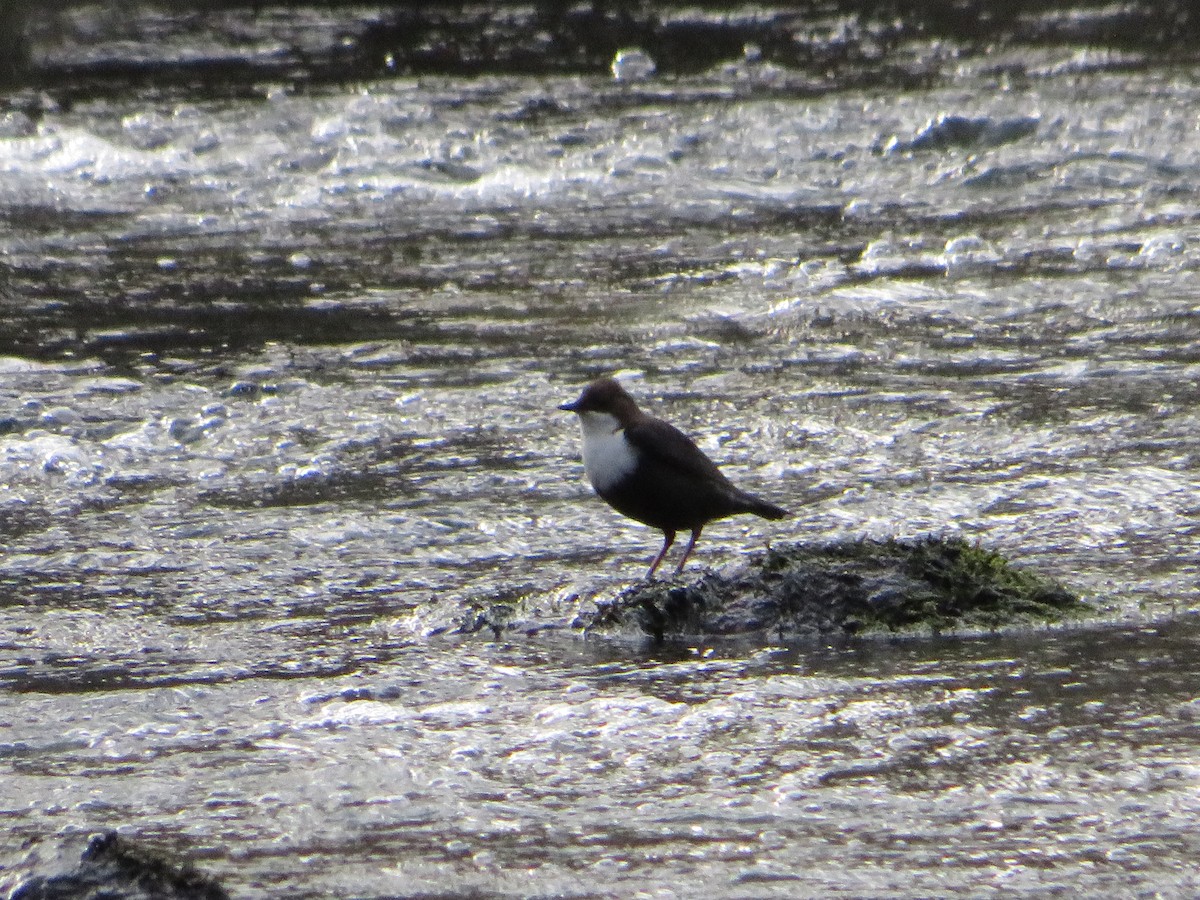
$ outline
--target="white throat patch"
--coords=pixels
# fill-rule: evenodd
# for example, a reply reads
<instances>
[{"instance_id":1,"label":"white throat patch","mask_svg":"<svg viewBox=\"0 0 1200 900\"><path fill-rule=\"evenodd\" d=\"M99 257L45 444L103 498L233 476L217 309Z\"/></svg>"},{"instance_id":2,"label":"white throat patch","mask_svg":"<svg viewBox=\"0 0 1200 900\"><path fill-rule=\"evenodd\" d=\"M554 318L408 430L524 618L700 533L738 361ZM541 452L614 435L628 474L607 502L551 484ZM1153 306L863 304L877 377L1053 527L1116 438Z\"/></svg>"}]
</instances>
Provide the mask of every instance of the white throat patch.
<instances>
[{"instance_id":1,"label":"white throat patch","mask_svg":"<svg viewBox=\"0 0 1200 900\"><path fill-rule=\"evenodd\" d=\"M579 414L583 439L582 455L586 474L596 492L605 492L631 473L637 464L637 453L625 438L624 431L615 417L607 413L588 411Z\"/></svg>"}]
</instances>

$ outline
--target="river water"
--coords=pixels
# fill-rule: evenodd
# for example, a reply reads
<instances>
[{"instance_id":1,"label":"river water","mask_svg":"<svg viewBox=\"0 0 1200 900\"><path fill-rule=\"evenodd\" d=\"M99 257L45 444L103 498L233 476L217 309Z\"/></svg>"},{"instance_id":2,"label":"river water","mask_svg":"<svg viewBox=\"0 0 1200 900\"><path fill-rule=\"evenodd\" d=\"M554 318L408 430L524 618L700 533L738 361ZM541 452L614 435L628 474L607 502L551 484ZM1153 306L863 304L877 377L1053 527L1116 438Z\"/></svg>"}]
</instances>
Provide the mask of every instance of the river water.
<instances>
[{"instance_id":1,"label":"river water","mask_svg":"<svg viewBox=\"0 0 1200 900\"><path fill-rule=\"evenodd\" d=\"M971 56L933 41L913 50L934 72L918 86L828 82L755 56L687 76L397 76L348 85L265 83L238 97L135 91L72 98L11 96L0 124L0 887L69 864L88 834L110 828L187 855L239 897L556 896L1194 896L1200 889L1200 684L1196 514L1200 506L1200 72L1193 65L1069 47L1021 47ZM1044 632L779 647L610 645L580 636L575 616L639 576L659 545L655 533L611 514L583 483L574 418L555 410L593 376L615 372L650 410L682 425L743 486L795 510L783 523L736 519L710 527L690 565L695 572L776 540L962 534L1060 579L1094 603L1095 621ZM513 604L529 627L496 640L461 627L494 602Z\"/></svg>"}]
</instances>

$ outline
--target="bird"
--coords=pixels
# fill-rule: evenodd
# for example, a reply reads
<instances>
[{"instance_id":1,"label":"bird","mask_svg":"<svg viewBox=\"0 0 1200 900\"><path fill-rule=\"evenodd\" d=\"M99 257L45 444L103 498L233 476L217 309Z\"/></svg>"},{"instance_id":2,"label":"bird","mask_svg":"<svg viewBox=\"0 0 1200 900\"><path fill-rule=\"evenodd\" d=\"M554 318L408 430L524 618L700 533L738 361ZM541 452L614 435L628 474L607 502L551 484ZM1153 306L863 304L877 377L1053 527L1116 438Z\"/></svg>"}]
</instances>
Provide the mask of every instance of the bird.
<instances>
[{"instance_id":1,"label":"bird","mask_svg":"<svg viewBox=\"0 0 1200 900\"><path fill-rule=\"evenodd\" d=\"M662 531L665 541L644 578L651 579L681 530L690 530L691 537L674 573L679 576L706 525L714 520L745 513L776 521L790 514L784 508L736 487L687 435L670 423L643 412L632 397L615 378L605 377L590 382L575 401L559 405L558 409L578 414L582 433L582 456L586 476L596 493L618 513Z\"/></svg>"}]
</instances>

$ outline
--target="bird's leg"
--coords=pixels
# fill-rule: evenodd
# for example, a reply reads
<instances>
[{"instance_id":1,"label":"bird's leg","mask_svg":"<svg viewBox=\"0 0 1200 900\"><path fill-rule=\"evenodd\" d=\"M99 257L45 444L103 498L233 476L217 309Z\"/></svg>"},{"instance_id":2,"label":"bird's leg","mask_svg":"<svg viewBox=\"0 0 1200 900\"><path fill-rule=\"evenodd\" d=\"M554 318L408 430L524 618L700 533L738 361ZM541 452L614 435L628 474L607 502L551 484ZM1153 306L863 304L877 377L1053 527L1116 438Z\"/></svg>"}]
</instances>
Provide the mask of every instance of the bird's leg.
<instances>
[{"instance_id":1,"label":"bird's leg","mask_svg":"<svg viewBox=\"0 0 1200 900\"><path fill-rule=\"evenodd\" d=\"M663 529L664 543L662 548L652 563L645 577L647 581L652 578L657 568L674 542L676 535L676 531Z\"/></svg>"},{"instance_id":2,"label":"bird's leg","mask_svg":"<svg viewBox=\"0 0 1200 900\"><path fill-rule=\"evenodd\" d=\"M695 546L697 541L700 536L703 526L702 525L692 529L691 537L680 561L675 571L677 577L682 571L686 562Z\"/></svg>"}]
</instances>

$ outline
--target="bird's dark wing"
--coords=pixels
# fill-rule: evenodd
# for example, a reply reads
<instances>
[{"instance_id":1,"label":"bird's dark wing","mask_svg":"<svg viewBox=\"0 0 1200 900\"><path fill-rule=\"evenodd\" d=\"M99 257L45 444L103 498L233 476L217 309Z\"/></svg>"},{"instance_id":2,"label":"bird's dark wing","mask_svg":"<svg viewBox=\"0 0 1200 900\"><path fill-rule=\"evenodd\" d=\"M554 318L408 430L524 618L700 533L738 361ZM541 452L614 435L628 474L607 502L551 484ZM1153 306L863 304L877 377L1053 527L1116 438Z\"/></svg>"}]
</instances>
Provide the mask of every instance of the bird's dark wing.
<instances>
[{"instance_id":1,"label":"bird's dark wing","mask_svg":"<svg viewBox=\"0 0 1200 900\"><path fill-rule=\"evenodd\" d=\"M726 483L725 477L718 468L698 447L688 436L666 421L646 416L625 428L626 438L645 456L661 464L695 477L715 480L720 483Z\"/></svg>"}]
</instances>

